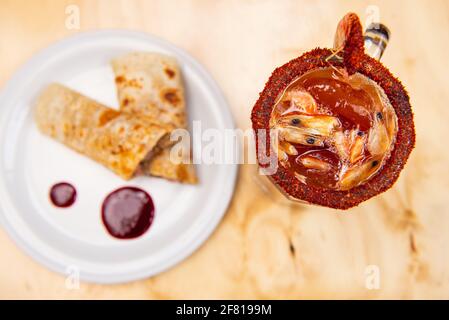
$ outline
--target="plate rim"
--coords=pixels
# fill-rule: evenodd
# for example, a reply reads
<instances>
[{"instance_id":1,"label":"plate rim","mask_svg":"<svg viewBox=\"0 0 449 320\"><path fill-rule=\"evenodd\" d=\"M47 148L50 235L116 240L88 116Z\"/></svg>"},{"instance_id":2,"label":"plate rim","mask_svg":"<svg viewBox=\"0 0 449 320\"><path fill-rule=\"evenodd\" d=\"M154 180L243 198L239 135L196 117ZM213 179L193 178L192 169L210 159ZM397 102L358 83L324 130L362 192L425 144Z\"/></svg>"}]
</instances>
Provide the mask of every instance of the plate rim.
<instances>
[{"instance_id":1,"label":"plate rim","mask_svg":"<svg viewBox=\"0 0 449 320\"><path fill-rule=\"evenodd\" d=\"M0 122L4 115L1 107L8 92L13 90L18 80L24 77L29 70L33 70L37 64L55 51L75 45L81 41L91 41L96 38L111 37L129 37L151 42L175 54L193 67L196 72L208 83L209 88L218 104L227 107L220 110L226 124L231 130L236 128L229 105L222 91L214 79L203 65L202 65L186 51L167 41L147 32L123 29L104 29L80 32L56 41L38 51L16 70L3 85L0 91ZM222 192L223 205L219 213L215 214L207 229L203 229L199 236L193 239L187 250L159 264L159 266L148 269L142 268L131 273L124 272L115 274L102 274L80 271L79 278L82 282L102 284L114 284L140 280L154 276L175 266L187 258L199 249L215 231L228 210L233 197L239 171L239 164L232 164L229 171L227 184L230 185ZM4 205L0 203L0 226L19 249L44 267L63 276L68 276L67 265L49 257L35 249L29 240L24 239L14 227L8 223L8 220L4 213ZM3 181L0 188L4 188Z\"/></svg>"}]
</instances>

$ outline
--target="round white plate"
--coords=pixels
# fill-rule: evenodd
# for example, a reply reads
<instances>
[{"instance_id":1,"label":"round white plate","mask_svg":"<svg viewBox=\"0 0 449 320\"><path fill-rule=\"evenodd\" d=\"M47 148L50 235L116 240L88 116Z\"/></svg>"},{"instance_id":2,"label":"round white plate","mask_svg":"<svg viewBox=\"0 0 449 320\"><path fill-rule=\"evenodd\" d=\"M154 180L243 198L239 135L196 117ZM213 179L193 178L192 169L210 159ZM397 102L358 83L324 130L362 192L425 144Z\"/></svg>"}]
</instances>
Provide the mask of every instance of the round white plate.
<instances>
[{"instance_id":1,"label":"round white plate","mask_svg":"<svg viewBox=\"0 0 449 320\"><path fill-rule=\"evenodd\" d=\"M154 275L180 262L200 246L214 230L224 214L232 196L237 173L237 164L200 164L196 166L200 182L197 186L184 185L150 177L138 177L128 182L124 181L100 165L41 134L33 121L33 105L40 91L51 82L59 82L105 104L116 108L118 104L115 91L114 76L109 64L111 59L131 51L156 51L175 56L181 65L185 84L189 121L200 120L202 129L213 128L221 131L234 128L232 118L224 97L215 82L202 66L184 51L166 42L144 33L116 30L78 34L52 45L35 56L6 84L0 97L0 220L4 228L19 246L35 259L49 268L64 274L79 275L82 280L103 283L116 283L134 280ZM126 185L138 186L150 193L154 200L156 211L153 224L143 236L132 240L120 240L110 237L102 224L100 216L100 205L109 192ZM71 208L63 209L54 207L48 200L49 188L58 181L68 181L76 187L78 194L77 200ZM201 159L201 140L197 139L193 142L194 158Z\"/></svg>"}]
</instances>

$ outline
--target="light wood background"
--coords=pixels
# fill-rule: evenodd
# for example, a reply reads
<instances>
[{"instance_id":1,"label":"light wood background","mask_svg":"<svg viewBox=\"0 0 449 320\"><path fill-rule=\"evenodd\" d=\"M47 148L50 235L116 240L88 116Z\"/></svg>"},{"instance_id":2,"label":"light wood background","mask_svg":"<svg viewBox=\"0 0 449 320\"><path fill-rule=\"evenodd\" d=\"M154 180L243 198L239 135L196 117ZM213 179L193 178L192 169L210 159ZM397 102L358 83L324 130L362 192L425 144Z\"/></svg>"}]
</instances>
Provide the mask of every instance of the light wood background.
<instances>
[{"instance_id":1,"label":"light wood background","mask_svg":"<svg viewBox=\"0 0 449 320\"><path fill-rule=\"evenodd\" d=\"M277 66L316 46L330 47L338 20L348 11L355 11L365 22L378 8L381 20L392 30L392 38L382 60L408 89L415 114L417 145L399 180L393 189L347 212L343 212L317 207L294 207L279 205L268 199L254 181L254 166L242 166L233 202L224 219L212 237L192 256L177 266L153 278L128 284L108 286L82 283L79 289L67 289L64 277L53 273L40 266L19 250L4 232L0 230L0 298L226 298L449 298L449 201L449 153L447 145L449 134L449 1L263 1L250 0L234 1L142 1L120 0L50 1L0 0L0 85L4 84L14 71L37 51L57 40L81 31L103 28L123 28L141 30L160 36L185 49L207 67L223 89L239 127L248 129L250 111L271 71ZM68 4L78 5L80 12L80 30L68 29L65 24L67 16L65 11ZM380 275L380 288L370 290L370 277L377 267Z\"/></svg>"}]
</instances>

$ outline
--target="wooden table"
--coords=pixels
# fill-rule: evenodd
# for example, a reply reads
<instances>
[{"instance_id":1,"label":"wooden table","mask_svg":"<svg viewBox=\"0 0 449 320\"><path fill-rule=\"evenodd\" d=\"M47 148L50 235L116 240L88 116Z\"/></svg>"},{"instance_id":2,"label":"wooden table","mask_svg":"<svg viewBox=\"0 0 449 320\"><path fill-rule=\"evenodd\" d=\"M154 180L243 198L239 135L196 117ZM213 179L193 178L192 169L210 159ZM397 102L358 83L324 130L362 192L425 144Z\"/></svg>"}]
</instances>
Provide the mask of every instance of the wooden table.
<instances>
[{"instance_id":1,"label":"wooden table","mask_svg":"<svg viewBox=\"0 0 449 320\"><path fill-rule=\"evenodd\" d=\"M242 166L233 202L224 219L212 237L192 256L177 266L153 278L128 284L108 286L82 283L79 289L67 289L65 278L43 268L19 250L4 232L0 230L0 298L139 298L147 299L170 298L449 298L449 211L445 201L449 199L449 154L446 144L449 138L449 65L447 55L449 51L449 1L320 1L313 4L309 1L209 1L203 0L181 1L93 1L50 1L0 0L0 84L5 83L15 70L37 51L57 40L78 32L102 28L123 28L141 30L160 36L185 49L207 67L223 89L239 127L250 128L249 113L272 69L316 46L330 47L338 20L348 11L355 11L365 23L379 9L380 18L392 31L391 41L382 60L408 89L414 109L417 134L416 148L394 188L346 213L318 207L297 207L277 204L268 198L254 180L254 166ZM79 9L81 28L75 29L69 15Z\"/></svg>"}]
</instances>

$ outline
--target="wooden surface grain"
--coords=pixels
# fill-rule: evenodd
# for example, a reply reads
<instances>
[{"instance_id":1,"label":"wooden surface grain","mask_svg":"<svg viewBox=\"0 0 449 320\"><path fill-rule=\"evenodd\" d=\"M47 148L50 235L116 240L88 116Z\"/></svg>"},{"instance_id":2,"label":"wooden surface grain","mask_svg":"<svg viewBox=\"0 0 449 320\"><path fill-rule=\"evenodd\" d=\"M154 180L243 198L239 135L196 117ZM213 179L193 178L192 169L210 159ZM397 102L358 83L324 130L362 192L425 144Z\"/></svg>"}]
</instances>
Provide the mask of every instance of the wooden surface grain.
<instances>
[{"instance_id":1,"label":"wooden surface grain","mask_svg":"<svg viewBox=\"0 0 449 320\"><path fill-rule=\"evenodd\" d=\"M449 210L447 205L449 186L449 152L447 146L449 131L449 73L447 54L449 50L449 1L269 1L265 0L223 1L194 0L190 1L138 1L122 0L48 1L0 0L0 85L4 84L17 68L39 50L57 40L78 32L102 28L125 28L145 31L166 39L188 51L210 71L224 91L239 128L250 128L249 113L271 71L277 66L316 46L330 47L337 22L347 11L355 11L365 23L378 10L381 20L392 30L392 39L381 61L403 82L409 93L414 110L417 135L416 148L394 188L350 211L340 212L324 208L280 204L269 199L255 181L255 167L250 165L242 165L234 199L224 219L210 239L188 259L175 267L153 278L127 284L110 286L81 283L79 289L68 289L65 277L46 270L20 251L4 232L0 230L0 298L136 298L140 299L181 298L449 298ZM67 5L76 5L80 13L80 29L67 28ZM379 288L370 286L370 276L379 271Z\"/></svg>"}]
</instances>

